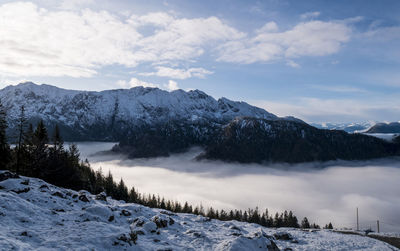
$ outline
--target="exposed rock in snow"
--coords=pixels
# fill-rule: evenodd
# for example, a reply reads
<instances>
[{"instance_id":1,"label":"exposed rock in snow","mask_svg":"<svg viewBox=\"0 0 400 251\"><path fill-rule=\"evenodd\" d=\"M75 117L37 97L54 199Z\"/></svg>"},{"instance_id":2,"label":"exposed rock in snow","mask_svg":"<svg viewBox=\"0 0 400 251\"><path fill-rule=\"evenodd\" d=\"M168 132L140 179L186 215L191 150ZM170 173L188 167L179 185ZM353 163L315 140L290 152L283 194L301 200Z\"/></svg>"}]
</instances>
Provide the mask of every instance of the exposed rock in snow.
<instances>
[{"instance_id":1,"label":"exposed rock in snow","mask_svg":"<svg viewBox=\"0 0 400 251\"><path fill-rule=\"evenodd\" d=\"M383 242L363 236L345 235L325 230L311 232L294 229L271 229L262 227L258 225L234 221L224 222L190 214L175 214L164 210L152 209L136 204L129 204L109 198L98 200L96 196L84 191L78 192L53 186L39 179L13 176L8 172L0 171L0 188L0 250L34 250L38 249L79 250L377 250L381 251L390 250L396 250ZM87 198L86 202L78 198L83 195ZM298 241L286 240L287 236Z\"/></svg>"}]
</instances>

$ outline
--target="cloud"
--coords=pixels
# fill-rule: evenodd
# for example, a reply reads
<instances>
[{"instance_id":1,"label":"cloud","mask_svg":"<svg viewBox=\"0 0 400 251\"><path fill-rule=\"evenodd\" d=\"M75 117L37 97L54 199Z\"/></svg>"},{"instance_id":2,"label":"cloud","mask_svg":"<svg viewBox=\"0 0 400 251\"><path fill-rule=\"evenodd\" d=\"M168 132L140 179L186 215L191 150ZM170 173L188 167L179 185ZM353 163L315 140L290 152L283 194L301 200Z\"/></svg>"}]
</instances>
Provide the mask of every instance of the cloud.
<instances>
[{"instance_id":1,"label":"cloud","mask_svg":"<svg viewBox=\"0 0 400 251\"><path fill-rule=\"evenodd\" d=\"M192 63L201 56L207 53L211 56L216 56L218 61L248 64L258 62L272 62L283 59L293 66L288 60L304 56L322 56L335 53L350 39L351 31L348 25L350 21L333 21L329 22L317 21L302 22L285 31L280 31L276 22L268 22L260 28L248 33L240 31L214 16L199 18L181 18L166 12L154 12L141 15L126 15L118 16L106 11L94 11L81 7L93 4L92 0L83 1L63 1L58 9L52 10L41 8L30 2L14 2L0 5L0 74L13 77L46 76L57 77L61 76L82 77L93 77L103 66L121 65L130 69L142 64L159 65L155 70L146 74L179 79L194 77L202 78L213 72L200 68L175 69L170 66Z\"/></svg>"},{"instance_id":2,"label":"cloud","mask_svg":"<svg viewBox=\"0 0 400 251\"><path fill-rule=\"evenodd\" d=\"M303 56L323 56L332 54L338 52L341 47L344 43L349 41L352 31L346 22L333 21L329 22L317 21L301 22L291 29L279 32L276 25L268 23L256 32L255 36L239 40L228 42L219 47L220 55L218 61L241 63L248 64L258 62L269 62L284 58L288 59L297 58Z\"/></svg>"},{"instance_id":3,"label":"cloud","mask_svg":"<svg viewBox=\"0 0 400 251\"><path fill-rule=\"evenodd\" d=\"M173 81L174 80L169 80L167 87L169 91L170 90L171 91L179 89L177 82Z\"/></svg>"},{"instance_id":4,"label":"cloud","mask_svg":"<svg viewBox=\"0 0 400 251\"><path fill-rule=\"evenodd\" d=\"M135 67L139 64L159 62L166 64L182 61L189 62L203 54L207 48L211 48L217 44L228 40L242 38L244 34L226 24L216 17L198 18L191 19L175 17L165 13L149 13L141 16L133 15L123 19L106 11L72 10L77 2L74 2L63 10L47 10L28 2L18 2L0 5L0 65L0 74L8 76L53 76L90 77L96 74L101 67L115 64L131 68ZM200 76L208 73L203 71L194 74Z\"/></svg>"},{"instance_id":5,"label":"cloud","mask_svg":"<svg viewBox=\"0 0 400 251\"><path fill-rule=\"evenodd\" d=\"M359 206L361 229L367 228L378 219L397 227L392 228L386 224L382 224L382 231L399 231L400 220L398 214L400 207L400 196L396 189L400 177L399 160L385 160L362 162L346 162L310 163L293 165L283 164L273 164L264 166L253 164L238 164L215 161L192 161L193 157L200 152L199 148L191 152L164 157L147 159L126 159L122 156L103 156L99 155L93 156L88 155L99 150L107 150L113 146L109 143L86 143L78 145L84 157L88 156L91 166L96 170L101 167L105 174L109 169L118 181L121 177L128 186L134 186L140 192L158 194L167 198L183 202L187 201L194 205L212 206L219 209L240 209L244 210L258 206L261 210L268 208L270 213L281 212L285 210L293 210L299 220L306 215L313 222L323 225L331 221L337 227L355 227L354 209Z\"/></svg>"},{"instance_id":6,"label":"cloud","mask_svg":"<svg viewBox=\"0 0 400 251\"><path fill-rule=\"evenodd\" d=\"M160 66L155 68L158 70L155 72L151 72L139 73L139 75L146 76L154 76L167 77L175 79L185 79L193 77L201 78L205 78L205 76L214 73L211 71L209 71L203 68L198 68L180 69Z\"/></svg>"},{"instance_id":7,"label":"cloud","mask_svg":"<svg viewBox=\"0 0 400 251\"><path fill-rule=\"evenodd\" d=\"M364 89L358 88L357 87L345 86L340 85L338 86L332 86L314 85L310 85L313 89L317 89L325 91L343 93L365 93L369 92Z\"/></svg>"},{"instance_id":8,"label":"cloud","mask_svg":"<svg viewBox=\"0 0 400 251\"><path fill-rule=\"evenodd\" d=\"M301 19L306 19L315 18L319 17L321 13L317 11L313 12L307 12L301 15L300 16Z\"/></svg>"},{"instance_id":9,"label":"cloud","mask_svg":"<svg viewBox=\"0 0 400 251\"><path fill-rule=\"evenodd\" d=\"M75 10L84 6L88 6L93 4L96 2L93 0L63 0L60 5L59 7L60 9L69 10Z\"/></svg>"},{"instance_id":10,"label":"cloud","mask_svg":"<svg viewBox=\"0 0 400 251\"><path fill-rule=\"evenodd\" d=\"M154 88L159 88L161 87L157 84L150 83L148 82L142 81L136 78L132 78L128 81L122 80L117 81L117 85L123 88L131 88L140 86Z\"/></svg>"},{"instance_id":11,"label":"cloud","mask_svg":"<svg viewBox=\"0 0 400 251\"><path fill-rule=\"evenodd\" d=\"M179 89L178 84L178 83L172 80L169 80L168 83L164 84L157 84L144 81L140 80L136 78L132 78L128 81L122 80L117 81L116 84L118 86L122 88L132 88L142 86L146 88L150 87L151 88L155 88L164 89L170 91L176 90Z\"/></svg>"},{"instance_id":12,"label":"cloud","mask_svg":"<svg viewBox=\"0 0 400 251\"><path fill-rule=\"evenodd\" d=\"M300 65L292 60L288 60L286 63L286 65L287 65L294 68L300 68Z\"/></svg>"},{"instance_id":13,"label":"cloud","mask_svg":"<svg viewBox=\"0 0 400 251\"><path fill-rule=\"evenodd\" d=\"M375 120L380 121L397 121L400 116L400 101L394 96L393 98L387 97L383 100L375 100L371 98L365 100L349 99L325 99L304 97L295 99L287 102L281 102L261 100L254 100L249 102L279 116L295 116L307 122L362 122Z\"/></svg>"},{"instance_id":14,"label":"cloud","mask_svg":"<svg viewBox=\"0 0 400 251\"><path fill-rule=\"evenodd\" d=\"M120 64L132 67L138 63L131 50L135 42L142 37L135 29L107 12L95 12L85 9L80 12L62 11L50 11L42 9L31 3L18 2L0 5L0 17L2 21L0 25L0 71L3 75L20 76L58 76L89 77L96 74L96 69L105 65Z\"/></svg>"}]
</instances>

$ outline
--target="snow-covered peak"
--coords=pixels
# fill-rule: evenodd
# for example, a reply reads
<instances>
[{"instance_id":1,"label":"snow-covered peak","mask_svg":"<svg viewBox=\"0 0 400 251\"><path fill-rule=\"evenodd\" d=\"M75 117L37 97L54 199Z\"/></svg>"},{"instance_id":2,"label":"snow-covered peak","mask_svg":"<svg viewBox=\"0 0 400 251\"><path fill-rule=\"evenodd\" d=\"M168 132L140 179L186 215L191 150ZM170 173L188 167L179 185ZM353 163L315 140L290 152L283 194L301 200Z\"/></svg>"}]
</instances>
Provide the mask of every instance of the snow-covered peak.
<instances>
[{"instance_id":1,"label":"snow-covered peak","mask_svg":"<svg viewBox=\"0 0 400 251\"><path fill-rule=\"evenodd\" d=\"M70 126L76 126L85 127L90 126L100 121L107 123L113 119L122 120L130 124L144 123L149 124L172 120L185 120L189 121L194 119L212 121L227 121L239 116L248 116L276 120L276 116L260 108L255 107L243 102L236 102L223 98L217 100L203 92L198 90L189 91L177 90L170 92L154 88L135 87L130 89L121 89L101 91L102 92L68 90L48 85L38 85L28 82L15 86L8 86L0 91L0 98L7 109L11 123L18 117L20 106L25 105L27 118L40 118L46 121L54 121Z\"/></svg>"}]
</instances>

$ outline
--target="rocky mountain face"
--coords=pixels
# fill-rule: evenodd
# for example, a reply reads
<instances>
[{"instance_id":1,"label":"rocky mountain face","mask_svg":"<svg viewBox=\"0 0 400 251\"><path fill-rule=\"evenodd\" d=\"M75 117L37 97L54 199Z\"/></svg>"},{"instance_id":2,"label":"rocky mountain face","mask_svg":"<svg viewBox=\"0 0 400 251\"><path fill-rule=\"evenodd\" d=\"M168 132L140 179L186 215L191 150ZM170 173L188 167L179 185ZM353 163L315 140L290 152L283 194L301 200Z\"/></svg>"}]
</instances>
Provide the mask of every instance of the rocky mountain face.
<instances>
[{"instance_id":1,"label":"rocky mountain face","mask_svg":"<svg viewBox=\"0 0 400 251\"><path fill-rule=\"evenodd\" d=\"M357 160L378 158L396 155L400 155L400 144L396 143L392 143L373 137L361 134L349 134L340 130L321 130L306 124L293 121L276 121L254 118L239 118L234 120L220 130L215 138L215 140L208 145L205 152L198 158L216 159L243 162L287 162L291 163L315 161L324 161L341 159L344 160Z\"/></svg>"},{"instance_id":2,"label":"rocky mountain face","mask_svg":"<svg viewBox=\"0 0 400 251\"><path fill-rule=\"evenodd\" d=\"M211 123L224 124L238 116L249 116L273 120L280 118L262 109L249 105L244 102L235 102L225 98L216 99L198 90L186 92L182 90L178 90L171 92L164 91L157 88L149 88L137 87L130 89L109 90L100 92L67 90L48 85L39 85L29 82L13 86L8 86L0 91L0 98L8 113L9 126L12 131L15 127L16 121L20 113L20 107L25 106L26 116L34 125L38 120L43 119L45 123L50 129L56 124L60 126L65 140L119 140L125 136L126 132L133 128L149 127L176 121L184 122L188 124L198 124Z\"/></svg>"}]
</instances>

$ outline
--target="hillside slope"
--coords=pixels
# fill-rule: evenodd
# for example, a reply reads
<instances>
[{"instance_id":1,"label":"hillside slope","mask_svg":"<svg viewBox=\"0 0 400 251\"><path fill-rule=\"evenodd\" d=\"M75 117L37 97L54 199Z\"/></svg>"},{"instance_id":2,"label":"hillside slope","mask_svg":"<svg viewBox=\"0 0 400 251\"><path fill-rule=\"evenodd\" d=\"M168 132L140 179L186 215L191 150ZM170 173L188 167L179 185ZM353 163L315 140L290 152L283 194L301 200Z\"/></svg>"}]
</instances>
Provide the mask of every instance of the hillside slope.
<instances>
[{"instance_id":1,"label":"hillside slope","mask_svg":"<svg viewBox=\"0 0 400 251\"><path fill-rule=\"evenodd\" d=\"M366 131L366 133L400 133L400 122L392 122L390 123L378 123L373 126Z\"/></svg>"},{"instance_id":2,"label":"hillside slope","mask_svg":"<svg viewBox=\"0 0 400 251\"><path fill-rule=\"evenodd\" d=\"M39 179L23 177L15 177L7 171L0 171L0 250L35 250L39 249L78 250L236 250L284 250L288 248L295 250L371 250L382 251L395 249L384 243L370 238L359 236L344 235L324 230L312 232L290 229L274 229L264 228L257 225L234 221L224 222L190 214L174 214L170 212L157 209L152 209L136 204L127 204L122 201L116 201L102 195L92 195L85 191L76 192L51 185ZM285 233L289 234L290 240L282 240Z\"/></svg>"},{"instance_id":3,"label":"hillside slope","mask_svg":"<svg viewBox=\"0 0 400 251\"><path fill-rule=\"evenodd\" d=\"M253 118L237 118L222 128L211 143L207 147L205 152L200 158L215 159L243 162L287 162L291 163L317 161L324 161L341 159L344 160L357 160L379 158L396 155L400 155L400 145L397 143L391 143L378 138L361 134L349 134L340 130L321 130L303 123L299 123L291 121L275 121Z\"/></svg>"}]
</instances>

